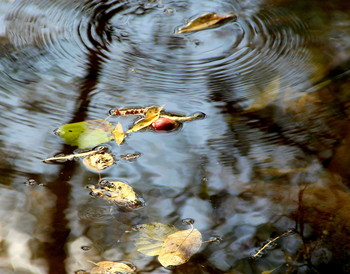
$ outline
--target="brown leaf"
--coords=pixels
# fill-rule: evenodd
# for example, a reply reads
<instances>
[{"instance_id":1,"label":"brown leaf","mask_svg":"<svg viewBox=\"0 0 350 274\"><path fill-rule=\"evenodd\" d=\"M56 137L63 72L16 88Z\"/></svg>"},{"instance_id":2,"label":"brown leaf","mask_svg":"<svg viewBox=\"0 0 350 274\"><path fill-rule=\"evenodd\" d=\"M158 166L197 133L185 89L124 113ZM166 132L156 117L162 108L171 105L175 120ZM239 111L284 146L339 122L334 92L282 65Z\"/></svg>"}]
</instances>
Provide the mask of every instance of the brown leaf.
<instances>
[{"instance_id":1,"label":"brown leaf","mask_svg":"<svg viewBox=\"0 0 350 274\"><path fill-rule=\"evenodd\" d=\"M104 261L100 261L102 262L94 263L97 267L93 267L90 271L90 274L104 274L119 273L123 273L127 274L132 273L136 273L136 267L132 264L128 262L124 262Z\"/></svg>"},{"instance_id":2,"label":"brown leaf","mask_svg":"<svg viewBox=\"0 0 350 274\"><path fill-rule=\"evenodd\" d=\"M198 251L201 246L202 242L202 235L198 230L193 228L193 229L184 230L176 232L168 236L164 242L159 254L158 259L161 264L165 267L180 265L186 263L190 258L194 254Z\"/></svg>"},{"instance_id":3,"label":"brown leaf","mask_svg":"<svg viewBox=\"0 0 350 274\"><path fill-rule=\"evenodd\" d=\"M192 20L187 24L186 25L179 28L177 32L178 34L184 33L193 32L202 30L215 27L218 27L224 24L237 19L237 17L235 14L219 15L215 13L206 13Z\"/></svg>"},{"instance_id":4,"label":"brown leaf","mask_svg":"<svg viewBox=\"0 0 350 274\"><path fill-rule=\"evenodd\" d=\"M99 184L95 185L88 185L87 188L91 191L90 195L100 197L119 206L126 206L130 208L135 208L143 206L144 204L143 200L136 194L131 186L125 183L118 181L112 181L102 180Z\"/></svg>"},{"instance_id":5,"label":"brown leaf","mask_svg":"<svg viewBox=\"0 0 350 274\"><path fill-rule=\"evenodd\" d=\"M149 107L145 115L145 118L136 123L133 127L126 132L127 133L138 131L152 124L152 122L158 119L160 115L160 111L164 108L159 106Z\"/></svg>"},{"instance_id":6,"label":"brown leaf","mask_svg":"<svg viewBox=\"0 0 350 274\"><path fill-rule=\"evenodd\" d=\"M83 164L89 169L94 171L99 172L111 166L115 163L115 161L114 156L107 152L99 152L94 154L93 154L86 157L82 160Z\"/></svg>"}]
</instances>

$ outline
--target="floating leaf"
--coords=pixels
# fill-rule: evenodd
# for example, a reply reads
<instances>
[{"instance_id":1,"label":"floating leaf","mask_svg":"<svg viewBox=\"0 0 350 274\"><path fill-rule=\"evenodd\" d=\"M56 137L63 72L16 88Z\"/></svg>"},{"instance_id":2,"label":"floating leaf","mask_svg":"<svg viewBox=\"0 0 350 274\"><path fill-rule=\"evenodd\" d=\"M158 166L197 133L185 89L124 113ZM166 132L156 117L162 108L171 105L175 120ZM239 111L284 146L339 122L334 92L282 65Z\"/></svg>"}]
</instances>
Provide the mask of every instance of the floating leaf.
<instances>
[{"instance_id":1,"label":"floating leaf","mask_svg":"<svg viewBox=\"0 0 350 274\"><path fill-rule=\"evenodd\" d=\"M128 108L112 109L109 111L109 115L114 116L120 116L137 115L145 115L147 112L149 108L142 108L139 107L135 108Z\"/></svg>"},{"instance_id":2,"label":"floating leaf","mask_svg":"<svg viewBox=\"0 0 350 274\"><path fill-rule=\"evenodd\" d=\"M237 15L233 14L219 15L215 13L206 13L192 20L187 24L183 26L178 29L177 33L182 34L180 33L185 33L198 31L210 28L218 27L224 24L229 22L234 21L237 19Z\"/></svg>"},{"instance_id":3,"label":"floating leaf","mask_svg":"<svg viewBox=\"0 0 350 274\"><path fill-rule=\"evenodd\" d=\"M199 119L201 119L205 118L206 115L204 113L200 112L195 114L191 116L182 116L174 115L169 113L167 114L162 114L161 112L160 117L162 118L166 118L170 119L174 121L183 122L191 121Z\"/></svg>"},{"instance_id":4,"label":"floating leaf","mask_svg":"<svg viewBox=\"0 0 350 274\"><path fill-rule=\"evenodd\" d=\"M98 172L103 170L113 165L115 162L113 155L108 152L104 151L100 151L102 152L95 152L94 154L86 156L82 161L85 166L90 169Z\"/></svg>"},{"instance_id":5,"label":"floating leaf","mask_svg":"<svg viewBox=\"0 0 350 274\"><path fill-rule=\"evenodd\" d=\"M123 130L122 126L120 122L118 122L118 123L114 129L113 131L113 135L117 144L119 145L123 142L125 138L125 134Z\"/></svg>"},{"instance_id":6,"label":"floating leaf","mask_svg":"<svg viewBox=\"0 0 350 274\"><path fill-rule=\"evenodd\" d=\"M132 273L136 273L136 267L132 264L128 262L124 262L104 261L100 261L102 262L95 263L93 264L97 265L90 270L90 274L103 274L120 273L127 274Z\"/></svg>"},{"instance_id":7,"label":"floating leaf","mask_svg":"<svg viewBox=\"0 0 350 274\"><path fill-rule=\"evenodd\" d=\"M159 223L152 223L136 226L140 233L139 237L135 240L135 245L138 251L149 256L155 256L159 255L158 258L159 262L165 267L179 265L187 262L194 253L196 253L201 246L202 242L202 237L200 232L195 228L180 231L175 227L171 225Z\"/></svg>"},{"instance_id":8,"label":"floating leaf","mask_svg":"<svg viewBox=\"0 0 350 274\"><path fill-rule=\"evenodd\" d=\"M180 265L185 263L189 260L191 256L197 252L201 246L202 242L202 236L200 232L196 229L192 228L193 229L184 230L176 232L168 236L164 242L158 257L159 262L165 267L174 266Z\"/></svg>"},{"instance_id":9,"label":"floating leaf","mask_svg":"<svg viewBox=\"0 0 350 274\"><path fill-rule=\"evenodd\" d=\"M131 161L140 157L141 155L141 153L128 153L130 154L121 155L120 158L124 160Z\"/></svg>"},{"instance_id":10,"label":"floating leaf","mask_svg":"<svg viewBox=\"0 0 350 274\"><path fill-rule=\"evenodd\" d=\"M100 197L119 206L125 206L134 209L143 206L144 204L143 200L136 194L131 186L125 183L118 181L114 181L102 180L96 185L88 185L87 188L91 190L90 195L96 197Z\"/></svg>"},{"instance_id":11,"label":"floating leaf","mask_svg":"<svg viewBox=\"0 0 350 274\"><path fill-rule=\"evenodd\" d=\"M159 118L161 110L164 108L159 106L149 107L145 115L145 118L136 123L132 128L127 131L127 133L138 131L146 127L150 126L153 122Z\"/></svg>"},{"instance_id":12,"label":"floating leaf","mask_svg":"<svg viewBox=\"0 0 350 274\"><path fill-rule=\"evenodd\" d=\"M140 225L135 228L140 232L139 237L135 240L135 245L138 251L148 256L155 256L159 255L159 254L164 242L169 235L178 231L173 225L165 224L155 222L153 223Z\"/></svg>"},{"instance_id":13,"label":"floating leaf","mask_svg":"<svg viewBox=\"0 0 350 274\"><path fill-rule=\"evenodd\" d=\"M66 143L73 146L77 146L82 149L84 149L96 146L102 143L107 142L113 139L112 133L113 127L111 123L107 122L103 119L96 120L90 120L82 122L72 123L63 125L54 132L61 137Z\"/></svg>"}]
</instances>

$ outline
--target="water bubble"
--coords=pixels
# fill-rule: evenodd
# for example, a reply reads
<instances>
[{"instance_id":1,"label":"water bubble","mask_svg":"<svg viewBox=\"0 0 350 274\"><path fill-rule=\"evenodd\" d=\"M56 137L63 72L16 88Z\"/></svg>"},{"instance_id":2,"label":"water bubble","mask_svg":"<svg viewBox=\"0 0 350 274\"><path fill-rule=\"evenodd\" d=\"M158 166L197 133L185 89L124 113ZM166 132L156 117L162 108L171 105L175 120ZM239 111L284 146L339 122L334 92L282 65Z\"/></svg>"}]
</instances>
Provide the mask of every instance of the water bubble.
<instances>
[{"instance_id":1,"label":"water bubble","mask_svg":"<svg viewBox=\"0 0 350 274\"><path fill-rule=\"evenodd\" d=\"M106 146L98 146L92 149L95 151L98 151L103 152L107 151L110 149Z\"/></svg>"},{"instance_id":2,"label":"water bubble","mask_svg":"<svg viewBox=\"0 0 350 274\"><path fill-rule=\"evenodd\" d=\"M102 179L99 183L100 186L102 187L113 188L114 186L114 184L109 181L105 179Z\"/></svg>"},{"instance_id":3,"label":"water bubble","mask_svg":"<svg viewBox=\"0 0 350 274\"><path fill-rule=\"evenodd\" d=\"M54 162L61 163L63 163L69 160L69 159L63 157L66 157L66 154L60 153L56 154L55 154L53 158L58 158L58 159L55 159ZM63 159L59 159L61 156L62 158Z\"/></svg>"},{"instance_id":4,"label":"water bubble","mask_svg":"<svg viewBox=\"0 0 350 274\"><path fill-rule=\"evenodd\" d=\"M209 241L212 242L221 242L223 240L222 237L218 236L213 236L209 238Z\"/></svg>"},{"instance_id":5,"label":"water bubble","mask_svg":"<svg viewBox=\"0 0 350 274\"><path fill-rule=\"evenodd\" d=\"M201 43L198 39L194 39L196 40L193 40L193 43L196 45L194 46L199 46Z\"/></svg>"},{"instance_id":6,"label":"water bubble","mask_svg":"<svg viewBox=\"0 0 350 274\"><path fill-rule=\"evenodd\" d=\"M108 113L110 116L114 116L115 114L115 109L110 109L108 112Z\"/></svg>"},{"instance_id":7,"label":"water bubble","mask_svg":"<svg viewBox=\"0 0 350 274\"><path fill-rule=\"evenodd\" d=\"M194 116L198 119L204 119L206 116L206 114L202 112L196 112L198 113L194 113L193 116Z\"/></svg>"},{"instance_id":8,"label":"water bubble","mask_svg":"<svg viewBox=\"0 0 350 274\"><path fill-rule=\"evenodd\" d=\"M168 14L174 14L174 10L170 8L167 8L163 10L163 13Z\"/></svg>"},{"instance_id":9,"label":"water bubble","mask_svg":"<svg viewBox=\"0 0 350 274\"><path fill-rule=\"evenodd\" d=\"M195 220L191 218L186 218L182 220L182 222L183 224L192 225L195 223Z\"/></svg>"},{"instance_id":10,"label":"water bubble","mask_svg":"<svg viewBox=\"0 0 350 274\"><path fill-rule=\"evenodd\" d=\"M24 181L24 184L29 186L38 185L38 182L36 180L32 179L28 179L25 183Z\"/></svg>"},{"instance_id":11,"label":"water bubble","mask_svg":"<svg viewBox=\"0 0 350 274\"><path fill-rule=\"evenodd\" d=\"M91 247L89 246L81 246L81 248L83 251L87 251L91 249Z\"/></svg>"}]
</instances>

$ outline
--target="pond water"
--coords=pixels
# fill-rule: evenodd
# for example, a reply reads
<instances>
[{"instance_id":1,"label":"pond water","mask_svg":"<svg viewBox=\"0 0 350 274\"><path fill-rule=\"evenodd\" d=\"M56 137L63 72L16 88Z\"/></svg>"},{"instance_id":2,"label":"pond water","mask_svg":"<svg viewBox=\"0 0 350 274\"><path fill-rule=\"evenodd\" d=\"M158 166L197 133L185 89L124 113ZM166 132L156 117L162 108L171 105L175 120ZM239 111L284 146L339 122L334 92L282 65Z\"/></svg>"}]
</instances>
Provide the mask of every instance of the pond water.
<instances>
[{"instance_id":1,"label":"pond water","mask_svg":"<svg viewBox=\"0 0 350 274\"><path fill-rule=\"evenodd\" d=\"M168 0L130 1L102 0L13 0L1 0L0 5L0 203L0 273L73 273L79 270L89 270L94 266L91 262L124 260L135 264L138 273L261 273L266 270L275 273L350 273L350 171L349 111L350 93L350 5L347 1L308 1ZM130 153L141 153L134 161L121 161L99 174L88 169L78 159L50 165L41 161L58 153L70 154L77 150L54 134L54 130L64 124L94 119L105 119L112 108L157 106L163 106L166 111L188 115L198 112L206 113L205 119L185 122L179 130L168 132L141 131L132 133L119 147L113 140L106 145L117 157ZM205 241L217 236L223 239L218 243L203 243L199 251L186 263L174 268L163 268L155 256L147 256L137 251L133 226L155 222L174 225L179 229L189 229L180 220L191 217ZM145 206L136 210L126 210L100 198L91 197L86 185L97 184L101 177L126 182L145 200ZM209 12L220 14L237 14L237 20L201 31L179 34L175 31L190 20ZM119 118L109 120L114 124ZM294 233L283 234L292 229Z\"/></svg>"}]
</instances>

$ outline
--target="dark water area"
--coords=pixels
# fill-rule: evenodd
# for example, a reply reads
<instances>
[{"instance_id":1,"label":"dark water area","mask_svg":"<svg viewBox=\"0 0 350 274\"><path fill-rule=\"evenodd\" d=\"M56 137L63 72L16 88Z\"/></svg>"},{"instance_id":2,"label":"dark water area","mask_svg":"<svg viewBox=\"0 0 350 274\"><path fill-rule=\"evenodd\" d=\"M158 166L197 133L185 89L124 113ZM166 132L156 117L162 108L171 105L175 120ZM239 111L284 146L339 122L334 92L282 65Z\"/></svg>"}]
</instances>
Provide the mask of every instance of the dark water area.
<instances>
[{"instance_id":1,"label":"dark water area","mask_svg":"<svg viewBox=\"0 0 350 274\"><path fill-rule=\"evenodd\" d=\"M157 0L141 1L1 0L0 5L0 230L0 273L73 273L78 270L89 270L94 266L91 262L122 260L132 262L140 273L261 273L266 270L275 273L350 273L350 122L350 4L346 1L315 1ZM41 160L59 153L70 154L77 148L65 144L53 131L64 124L92 119L105 119L110 108L164 106L167 111L188 115L198 112L204 112L207 118L186 123L178 130L169 133L135 132L119 147L113 140L107 144L114 154L141 153L134 161L121 161L99 174L88 169L78 160L49 165ZM188 229L180 220L191 217L205 241L216 235L222 239L220 243L203 243L201 248L186 264L168 269L161 266L156 257L143 255L135 249L133 226L154 222L173 224L181 229ZM105 200L91 197L86 186L98 183L100 177L128 182L144 198L145 206L136 210L125 210ZM217 27L178 35L176 30L190 20L208 12L223 14L237 13L237 20ZM279 236L259 254L254 256L267 242ZM294 233L280 236L292 228Z\"/></svg>"}]
</instances>

